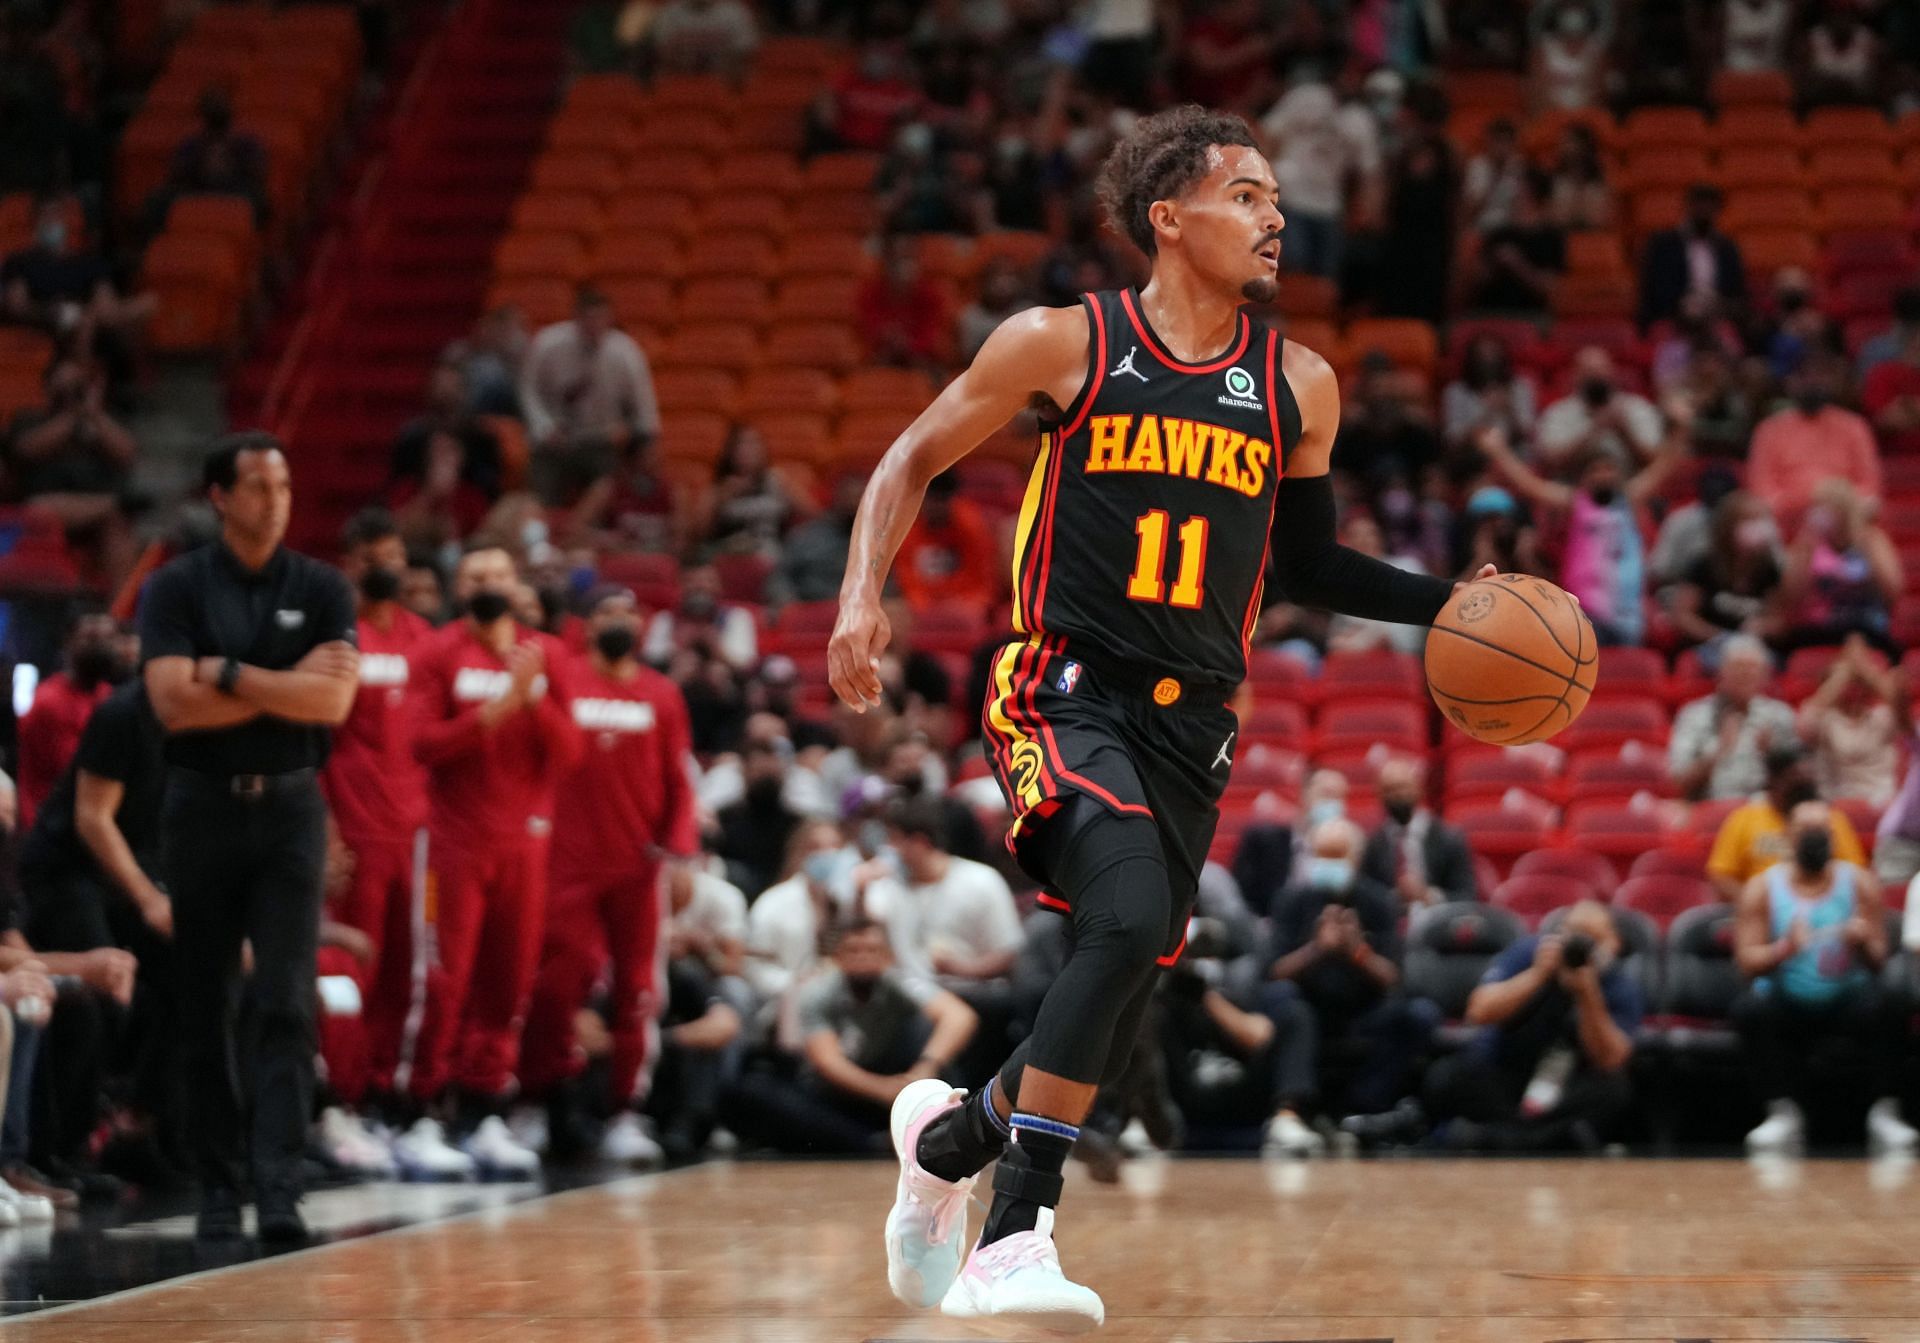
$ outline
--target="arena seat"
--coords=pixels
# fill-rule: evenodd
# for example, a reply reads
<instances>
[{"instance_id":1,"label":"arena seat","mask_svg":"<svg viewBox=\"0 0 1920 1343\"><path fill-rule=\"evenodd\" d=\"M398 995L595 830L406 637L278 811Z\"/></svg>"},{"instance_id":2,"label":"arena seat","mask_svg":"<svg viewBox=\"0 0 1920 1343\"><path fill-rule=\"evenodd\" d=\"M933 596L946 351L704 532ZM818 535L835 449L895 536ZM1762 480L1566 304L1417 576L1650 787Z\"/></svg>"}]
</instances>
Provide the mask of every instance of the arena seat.
<instances>
[{"instance_id":1,"label":"arena seat","mask_svg":"<svg viewBox=\"0 0 1920 1343\"><path fill-rule=\"evenodd\" d=\"M1651 876L1676 876L1705 879L1703 855L1691 849L1669 846L1650 850L1635 858L1629 870L1629 879Z\"/></svg>"},{"instance_id":2,"label":"arena seat","mask_svg":"<svg viewBox=\"0 0 1920 1343\"><path fill-rule=\"evenodd\" d=\"M1715 902L1714 887L1702 876L1667 873L1630 876L1613 894L1613 903L1619 908L1632 910L1649 919L1664 933L1682 913Z\"/></svg>"},{"instance_id":3,"label":"arena seat","mask_svg":"<svg viewBox=\"0 0 1920 1343\"><path fill-rule=\"evenodd\" d=\"M1649 848L1659 847L1667 833L1660 817L1645 810L1618 802L1596 801L1571 803L1567 813L1566 834L1571 842L1612 858L1631 860Z\"/></svg>"},{"instance_id":4,"label":"arena seat","mask_svg":"<svg viewBox=\"0 0 1920 1343\"><path fill-rule=\"evenodd\" d=\"M1498 886L1489 898L1491 904L1515 914L1530 928L1537 928L1548 914L1583 900L1600 898L1599 892L1588 884L1564 875L1527 875L1516 872Z\"/></svg>"},{"instance_id":5,"label":"arena seat","mask_svg":"<svg viewBox=\"0 0 1920 1343\"><path fill-rule=\"evenodd\" d=\"M1569 763L1567 777L1569 795L1583 797L1628 796L1641 791L1664 797L1672 792L1672 784L1664 751L1636 751L1632 749L1638 743L1629 743L1626 748L1605 747L1575 752Z\"/></svg>"},{"instance_id":6,"label":"arena seat","mask_svg":"<svg viewBox=\"0 0 1920 1343\"><path fill-rule=\"evenodd\" d=\"M1453 902L1419 907L1412 912L1407 935L1403 984L1406 994L1435 1002L1448 1024L1442 1027L1441 1043L1456 1047L1475 1032L1461 1023L1468 999L1496 956L1526 934L1522 921L1510 911L1476 902Z\"/></svg>"},{"instance_id":7,"label":"arena seat","mask_svg":"<svg viewBox=\"0 0 1920 1343\"><path fill-rule=\"evenodd\" d=\"M1589 850L1571 847L1551 847L1536 850L1521 856L1512 868L1515 876L1563 878L1589 886L1604 900L1619 883L1618 873L1614 864L1605 856Z\"/></svg>"},{"instance_id":8,"label":"arena seat","mask_svg":"<svg viewBox=\"0 0 1920 1343\"><path fill-rule=\"evenodd\" d=\"M1712 904L1688 910L1678 916L1668 930L1665 945L1664 988L1656 1015L1648 1021L1658 1032L1665 1047L1677 1055L1730 1056L1739 1050L1739 1040L1728 1019L1745 982L1734 960L1734 908L1725 904Z\"/></svg>"}]
</instances>

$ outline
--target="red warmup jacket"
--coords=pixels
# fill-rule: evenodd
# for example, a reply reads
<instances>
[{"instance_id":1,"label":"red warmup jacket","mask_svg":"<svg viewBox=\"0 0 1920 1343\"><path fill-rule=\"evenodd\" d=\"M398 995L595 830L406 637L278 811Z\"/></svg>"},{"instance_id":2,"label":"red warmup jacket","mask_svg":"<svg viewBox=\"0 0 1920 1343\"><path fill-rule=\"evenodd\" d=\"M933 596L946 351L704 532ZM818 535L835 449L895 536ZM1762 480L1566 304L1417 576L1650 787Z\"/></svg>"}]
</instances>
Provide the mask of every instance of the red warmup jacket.
<instances>
[{"instance_id":1,"label":"red warmup jacket","mask_svg":"<svg viewBox=\"0 0 1920 1343\"><path fill-rule=\"evenodd\" d=\"M478 640L465 620L438 632L423 648L413 670L414 755L429 771L429 830L435 842L487 848L513 843L545 830L557 781L579 759L579 735L570 717L569 656L556 640L516 625L516 641L542 647L547 664L537 700L488 729L479 718L480 707L502 694L510 681L505 661Z\"/></svg>"},{"instance_id":2,"label":"red warmup jacket","mask_svg":"<svg viewBox=\"0 0 1920 1343\"><path fill-rule=\"evenodd\" d=\"M398 607L392 627L384 631L363 618L358 623L360 662L359 686L348 718L336 731L323 782L336 823L348 846L409 840L427 820L427 775L413 753L409 691L416 664L426 644L437 636L433 626L412 612Z\"/></svg>"},{"instance_id":3,"label":"red warmup jacket","mask_svg":"<svg viewBox=\"0 0 1920 1343\"><path fill-rule=\"evenodd\" d=\"M31 825L39 806L43 804L75 755L82 732L95 707L115 688L105 681L90 691L80 690L65 672L51 676L37 687L33 702L18 724L17 833L24 834Z\"/></svg>"},{"instance_id":4,"label":"red warmup jacket","mask_svg":"<svg viewBox=\"0 0 1920 1343\"><path fill-rule=\"evenodd\" d=\"M555 814L551 866L556 885L643 870L661 851L682 856L695 852L697 841L695 802L688 764L691 748L689 714L681 691L669 678L642 666L633 680L623 681L600 675L589 656L573 661L568 674L572 717L583 738L583 754L559 786L566 805Z\"/></svg>"}]
</instances>

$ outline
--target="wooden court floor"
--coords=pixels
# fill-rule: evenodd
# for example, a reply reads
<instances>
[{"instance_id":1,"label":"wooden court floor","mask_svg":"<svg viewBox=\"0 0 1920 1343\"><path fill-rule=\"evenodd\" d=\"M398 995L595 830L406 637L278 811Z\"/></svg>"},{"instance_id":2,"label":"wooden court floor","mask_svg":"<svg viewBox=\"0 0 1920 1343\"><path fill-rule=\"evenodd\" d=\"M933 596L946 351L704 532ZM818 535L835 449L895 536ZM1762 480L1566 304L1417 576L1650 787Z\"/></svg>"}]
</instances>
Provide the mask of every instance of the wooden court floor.
<instances>
[{"instance_id":1,"label":"wooden court floor","mask_svg":"<svg viewBox=\"0 0 1920 1343\"><path fill-rule=\"evenodd\" d=\"M1912 1166L1819 1161L1760 1167L1740 1162L1332 1162L1297 1164L1238 1161L1137 1162L1117 1189L1071 1179L1059 1238L1067 1268L1104 1294L1110 1322L1098 1339L1210 1343L1334 1340L1458 1343L1565 1340L1920 1340L1920 1171ZM896 1307L886 1292L879 1234L893 1179L885 1165L749 1164L711 1166L591 1188L446 1222L326 1246L15 1320L0 1329L8 1343L788 1343L980 1339L994 1334Z\"/></svg>"}]
</instances>

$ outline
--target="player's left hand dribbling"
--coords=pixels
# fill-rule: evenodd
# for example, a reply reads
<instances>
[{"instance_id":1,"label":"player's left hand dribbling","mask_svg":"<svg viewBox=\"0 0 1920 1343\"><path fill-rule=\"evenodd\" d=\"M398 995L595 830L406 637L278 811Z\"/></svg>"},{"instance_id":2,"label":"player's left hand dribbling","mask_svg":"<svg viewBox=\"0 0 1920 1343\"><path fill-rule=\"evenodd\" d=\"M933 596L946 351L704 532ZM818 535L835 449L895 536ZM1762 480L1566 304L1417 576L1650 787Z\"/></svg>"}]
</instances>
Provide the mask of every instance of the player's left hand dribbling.
<instances>
[{"instance_id":1,"label":"player's left hand dribbling","mask_svg":"<svg viewBox=\"0 0 1920 1343\"><path fill-rule=\"evenodd\" d=\"M828 649L830 685L842 702L857 712L877 707L883 702L883 689L878 672L878 658L890 641L890 623L877 600L857 601L843 600Z\"/></svg>"}]
</instances>

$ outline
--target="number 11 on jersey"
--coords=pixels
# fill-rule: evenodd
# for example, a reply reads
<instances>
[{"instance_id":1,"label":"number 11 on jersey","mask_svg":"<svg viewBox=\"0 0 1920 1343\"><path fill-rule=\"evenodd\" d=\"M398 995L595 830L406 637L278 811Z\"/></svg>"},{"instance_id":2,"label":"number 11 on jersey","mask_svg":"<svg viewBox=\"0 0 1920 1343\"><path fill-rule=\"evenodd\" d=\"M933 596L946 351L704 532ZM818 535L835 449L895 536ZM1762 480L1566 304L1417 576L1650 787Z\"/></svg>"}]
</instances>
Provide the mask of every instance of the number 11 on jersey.
<instances>
[{"instance_id":1,"label":"number 11 on jersey","mask_svg":"<svg viewBox=\"0 0 1920 1343\"><path fill-rule=\"evenodd\" d=\"M1194 516L1182 523L1177 531L1180 548L1178 575L1168 596L1163 578L1168 545L1169 517L1165 510L1156 509L1137 517L1135 528L1139 543L1134 570L1128 581L1127 596L1133 600L1156 603L1164 601L1176 607L1197 610L1203 603L1203 577L1208 537L1208 520L1203 516Z\"/></svg>"}]
</instances>

